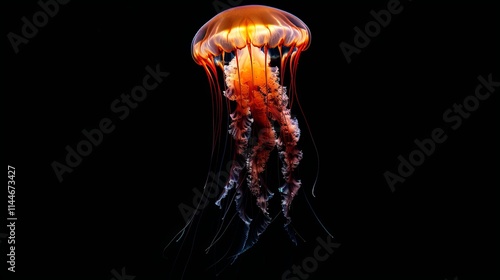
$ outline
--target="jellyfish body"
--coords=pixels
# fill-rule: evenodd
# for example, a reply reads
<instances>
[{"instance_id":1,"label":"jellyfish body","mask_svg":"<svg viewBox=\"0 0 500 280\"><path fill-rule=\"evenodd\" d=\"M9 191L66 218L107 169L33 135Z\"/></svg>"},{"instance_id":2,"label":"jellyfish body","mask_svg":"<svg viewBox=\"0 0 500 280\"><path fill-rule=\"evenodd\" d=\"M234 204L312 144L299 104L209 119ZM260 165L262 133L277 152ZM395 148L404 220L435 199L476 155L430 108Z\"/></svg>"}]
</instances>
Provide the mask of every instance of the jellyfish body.
<instances>
[{"instance_id":1,"label":"jellyfish body","mask_svg":"<svg viewBox=\"0 0 500 280\"><path fill-rule=\"evenodd\" d=\"M197 33L192 42L192 54L194 61L203 67L208 77L215 106L214 114L216 126L221 126L222 95L231 106L230 122L228 130L233 139L234 152L228 180L216 204L220 206L222 201L230 192L235 191L235 203L238 214L246 227L244 241L239 253L244 252L254 244L272 221L268 211L269 200L273 197L273 193L262 176L272 151L277 148L281 163L281 170L284 183L277 188L281 195L281 209L286 221L284 225L292 241L296 243L295 234L290 228L291 218L289 212L291 204L301 185L301 181L296 178L296 170L302 158L302 153L297 145L300 137L298 122L291 114L292 104L296 98L295 75L300 54L310 46L310 32L308 27L296 16L281 10L265 6L250 5L233 8L220 13L205 24ZM263 217L256 223L248 214L247 208L249 199L255 202ZM290 87L283 85L285 71L289 71ZM251 226L255 231L249 235Z\"/></svg>"}]
</instances>

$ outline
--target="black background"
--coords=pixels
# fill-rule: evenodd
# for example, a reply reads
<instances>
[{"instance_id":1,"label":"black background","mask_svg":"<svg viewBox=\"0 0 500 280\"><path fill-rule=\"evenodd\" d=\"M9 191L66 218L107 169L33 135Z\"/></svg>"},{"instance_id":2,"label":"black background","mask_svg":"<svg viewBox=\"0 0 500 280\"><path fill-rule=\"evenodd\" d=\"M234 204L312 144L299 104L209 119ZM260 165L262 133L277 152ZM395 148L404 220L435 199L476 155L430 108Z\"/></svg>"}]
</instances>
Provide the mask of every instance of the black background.
<instances>
[{"instance_id":1,"label":"black background","mask_svg":"<svg viewBox=\"0 0 500 280\"><path fill-rule=\"evenodd\" d=\"M215 234L221 213L211 202L186 237L163 253L163 249L185 224L178 204L192 205L193 189L202 189L209 168L212 138L210 89L204 72L191 58L190 45L195 32L217 12L211 1L70 1L15 54L7 36L10 31L20 35L23 15L29 19L41 9L35 1L2 1L3 58L4 154L8 165L16 166L16 267L18 279L113 279L112 271L124 269L136 279L179 279L185 268L185 279L217 279L215 274L222 271L218 279L280 279L286 270L312 256L319 237L327 238L304 198L308 197L316 214L340 245L307 279L365 279L369 276L382 276L386 279L477 279L486 276L498 276L498 116L492 115L498 106L498 89L454 131L443 119L444 112L474 93L480 75L500 82L498 6L491 1L402 1L403 12L392 16L390 23L348 64L338 45L342 42L353 44L354 30L372 20L370 10L386 9L388 1L335 1L331 3L304 1L241 1L241 5L266 4L288 11L302 19L312 31L312 46L302 54L297 79L297 91L319 153L319 167L310 136L302 125L301 147L305 155L299 169L303 187L293 206L295 228L306 240L293 247L282 229L282 220L276 219L253 248L240 257L235 264L224 269L222 265L210 266L224 253L202 254ZM429 138L433 129L443 127L448 138L392 193L383 175L385 171L397 172L399 154L405 157L416 148L413 140ZM64 164L67 145L74 147L84 138L81 131L97 128L101 119L111 118L116 128L60 183L51 166L54 160ZM122 121L110 109L111 102L141 83L148 65L157 66L171 74ZM319 169L315 199L311 195L311 186ZM0 244L3 261L7 250L6 238ZM225 241L237 237L237 232L226 232ZM296 110L301 126L305 118ZM2 260L2 274L8 267ZM1 203L7 205L6 191Z\"/></svg>"}]
</instances>

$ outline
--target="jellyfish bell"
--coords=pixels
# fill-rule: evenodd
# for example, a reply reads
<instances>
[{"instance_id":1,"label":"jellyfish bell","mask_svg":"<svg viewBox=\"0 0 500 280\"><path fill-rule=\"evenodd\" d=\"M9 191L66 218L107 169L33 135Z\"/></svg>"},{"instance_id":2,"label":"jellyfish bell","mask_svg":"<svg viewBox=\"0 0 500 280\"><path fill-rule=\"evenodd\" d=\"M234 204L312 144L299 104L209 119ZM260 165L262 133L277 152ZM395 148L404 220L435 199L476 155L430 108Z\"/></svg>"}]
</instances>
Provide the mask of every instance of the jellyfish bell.
<instances>
[{"instance_id":1,"label":"jellyfish bell","mask_svg":"<svg viewBox=\"0 0 500 280\"><path fill-rule=\"evenodd\" d=\"M193 58L198 64L203 65L205 60L219 55L223 52L230 53L237 49L241 49L246 48L249 44L258 48L265 47L272 48L285 46L289 47L294 46L303 50L308 49L310 42L311 34L309 29L305 23L297 17L285 11L266 6L254 5L249 5L232 8L218 14L201 27L194 37L192 43L192 54Z\"/></svg>"},{"instance_id":2,"label":"jellyfish bell","mask_svg":"<svg viewBox=\"0 0 500 280\"><path fill-rule=\"evenodd\" d=\"M249 5L232 8L218 14L201 27L192 40L191 54L195 62L203 67L208 78L214 106L214 133L212 154L219 140L217 132L222 131L223 109L228 107L231 111L228 131L232 138L232 157L228 178L216 203L219 207L226 197L234 197L237 213L244 225L244 239L234 258L254 245L272 220L268 207L275 190L281 194L281 211L285 219L285 229L294 243L296 243L295 233L291 227L290 206L302 183L297 177L297 169L302 157L302 152L298 147L300 130L297 119L291 115L292 105L297 98L295 79L299 58L302 52L308 48L311 42L311 32L305 23L297 17L280 9L258 5ZM274 188L268 185L263 175L272 151L277 149L281 164L282 182ZM260 217L250 214L252 205L257 207ZM288 87L284 84L286 72L289 80Z\"/></svg>"},{"instance_id":3,"label":"jellyfish bell","mask_svg":"<svg viewBox=\"0 0 500 280\"><path fill-rule=\"evenodd\" d=\"M266 6L256 5L249 5L232 8L218 14L201 27L193 38L191 52L195 62L203 66L210 78L217 78L216 67L222 67L227 61L232 59L239 54L250 54L252 50L259 49L267 57L259 59L274 59L279 58L283 76L286 61L291 58L290 70L294 72L301 52L309 47L311 40L311 32L305 23L297 17L285 11ZM289 57L290 50L294 57ZM290 83L293 87L293 79Z\"/></svg>"}]
</instances>

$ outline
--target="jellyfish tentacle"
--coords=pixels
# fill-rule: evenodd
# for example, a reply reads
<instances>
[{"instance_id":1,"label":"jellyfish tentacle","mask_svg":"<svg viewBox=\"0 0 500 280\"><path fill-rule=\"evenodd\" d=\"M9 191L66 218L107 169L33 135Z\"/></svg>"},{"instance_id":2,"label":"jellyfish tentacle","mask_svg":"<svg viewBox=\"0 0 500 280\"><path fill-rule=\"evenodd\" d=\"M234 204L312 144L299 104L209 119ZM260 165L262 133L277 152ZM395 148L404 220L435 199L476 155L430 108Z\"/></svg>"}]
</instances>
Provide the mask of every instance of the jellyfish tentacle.
<instances>
[{"instance_id":1,"label":"jellyfish tentacle","mask_svg":"<svg viewBox=\"0 0 500 280\"><path fill-rule=\"evenodd\" d=\"M285 229L290 236L292 242L297 243L295 234L290 227L291 219L289 212L293 200L301 186L301 181L295 179L294 173L302 158L302 152L297 147L297 143L300 133L296 119L287 118L285 114L284 121L287 124L281 128L281 135L278 141L281 150L279 153L283 163L282 172L285 182L279 189L282 197L282 212L287 220L285 224Z\"/></svg>"},{"instance_id":2,"label":"jellyfish tentacle","mask_svg":"<svg viewBox=\"0 0 500 280\"><path fill-rule=\"evenodd\" d=\"M234 187L240 185L240 174L244 167L247 158L246 153L251 132L251 127L253 120L251 117L249 107L245 107L240 105L237 105L236 109L230 116L232 120L228 130L235 142L236 151L231 166L229 179L217 201L216 200L216 205L221 206L221 202ZM242 198L241 192L237 189L236 200L236 205L241 219L246 223L250 223L250 219L246 214L243 207L241 207L241 203L239 203ZM233 98L229 90L224 93L229 99Z\"/></svg>"},{"instance_id":3,"label":"jellyfish tentacle","mask_svg":"<svg viewBox=\"0 0 500 280\"><path fill-rule=\"evenodd\" d=\"M280 157L283 163L282 172L285 182L279 189L282 197L282 211L286 221L284 227L293 243L297 243L295 233L291 228L291 217L289 213L291 206L293 200L301 186L300 180L296 180L294 176L294 172L298 165L302 157L302 152L293 144L294 142L286 128L282 130L283 134L280 145L281 146Z\"/></svg>"},{"instance_id":4,"label":"jellyfish tentacle","mask_svg":"<svg viewBox=\"0 0 500 280\"><path fill-rule=\"evenodd\" d=\"M253 125L254 131L258 131L257 140L253 148L247 164L249 172L248 179L248 184L252 194L256 197L258 206L265 215L268 215L267 206L268 208L268 201L273 195L267 188L266 186L261 184L261 174L266 169L266 165L270 155L275 146L276 141L275 136L275 132L265 114L265 111L261 109L254 109L252 112L255 121Z\"/></svg>"},{"instance_id":5,"label":"jellyfish tentacle","mask_svg":"<svg viewBox=\"0 0 500 280\"><path fill-rule=\"evenodd\" d=\"M282 164L282 174L285 181L283 185L278 189L281 194L282 200L282 213L286 219L285 228L291 238L292 242L297 243L295 233L291 228L291 217L289 213L292 202L294 198L301 186L301 182L295 178L295 172L302 158L302 153L297 146L300 136L300 131L297 119L291 117L289 104L289 100L286 87L280 85L280 73L278 67L269 67L270 73L266 86L268 91L267 98L267 110L269 119L277 122L280 126L279 137L276 138L276 144Z\"/></svg>"},{"instance_id":6,"label":"jellyfish tentacle","mask_svg":"<svg viewBox=\"0 0 500 280\"><path fill-rule=\"evenodd\" d=\"M247 169L248 171L247 182L250 193L256 198L256 203L260 210L261 214L256 216L251 224L246 224L244 240L240 250L234 258L233 263L236 257L252 247L258 240L261 234L265 231L272 221L268 211L268 202L274 195L263 182L262 178L262 174L266 167L267 162L276 142L275 133L265 113L265 106L259 103L258 110L256 106L252 106L252 113L254 121L252 125L253 131L258 131L256 142L252 149L247 161ZM261 97L254 95L253 101L263 101Z\"/></svg>"},{"instance_id":7,"label":"jellyfish tentacle","mask_svg":"<svg viewBox=\"0 0 500 280\"><path fill-rule=\"evenodd\" d=\"M292 242L296 243L296 239L295 234L290 227L291 219L289 212L292 202L294 198L301 186L301 182L295 178L295 172L302 158L302 153L297 146L300 136L300 131L297 119L291 117L290 110L288 106L288 97L286 93L286 87L279 86L278 81L278 70L276 69L273 73L272 79L274 79L274 89L269 97L272 110L269 110L272 118L279 122L280 128L279 136L276 141L282 165L282 173L285 183L278 189L282 197L282 211L286 220L285 229L291 237Z\"/></svg>"},{"instance_id":8,"label":"jellyfish tentacle","mask_svg":"<svg viewBox=\"0 0 500 280\"><path fill-rule=\"evenodd\" d=\"M245 166L247 172L246 181L248 189L242 189L242 185L238 185L236 199L236 207L244 224L244 237L239 251L234 257L233 261L241 254L253 246L271 222L268 210L268 201L272 198L273 194L263 182L262 174L265 170L270 155L276 145L276 134L269 118L267 99L267 80L270 75L267 63L268 58L259 48L249 45L247 47L237 51L235 56L228 65L223 68L228 89L225 94L228 99L236 101L237 108L245 108L251 116L252 122L247 130L252 132L252 139L249 143L247 138L244 146L237 147L237 154L246 156L246 162ZM246 214L247 208L252 206L244 203L246 196L253 196L260 213L255 215L250 219ZM243 151L246 146L247 152Z\"/></svg>"}]
</instances>

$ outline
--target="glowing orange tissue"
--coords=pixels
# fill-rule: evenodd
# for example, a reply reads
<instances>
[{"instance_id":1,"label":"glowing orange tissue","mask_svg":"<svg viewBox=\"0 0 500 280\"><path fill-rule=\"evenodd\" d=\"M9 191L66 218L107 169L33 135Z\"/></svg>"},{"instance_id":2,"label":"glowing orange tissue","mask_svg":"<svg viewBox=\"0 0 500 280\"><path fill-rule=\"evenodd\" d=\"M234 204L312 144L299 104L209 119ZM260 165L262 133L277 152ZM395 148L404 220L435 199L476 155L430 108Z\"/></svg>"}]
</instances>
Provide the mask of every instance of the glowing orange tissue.
<instances>
[{"instance_id":1,"label":"glowing orange tissue","mask_svg":"<svg viewBox=\"0 0 500 280\"><path fill-rule=\"evenodd\" d=\"M220 206L224 198L233 192L237 211L239 216L246 226L245 239L238 254L242 253L256 243L260 234L264 232L271 221L268 209L268 204L273 195L272 186L268 186L263 175L269 158L274 149L277 149L281 163L282 181L275 189L281 193L281 210L286 219L285 228L295 243L295 233L288 228L291 221L289 213L290 206L301 185L300 180L296 179L296 170L302 158L302 153L297 146L300 136L300 131L297 120L291 116L291 109L296 97L295 77L299 58L302 52L309 47L311 36L309 28L297 17L287 12L267 6L251 5L229 9L217 15L200 28L192 42L192 56L196 63L203 67L209 80L214 108L214 135L221 131L223 103L226 99L226 107L232 111L228 130L232 138L233 159L231 163L230 174L225 186L216 204ZM257 206L260 217L251 209ZM285 78L289 83L289 88L283 84ZM219 141L215 135L214 146Z\"/></svg>"}]
</instances>

